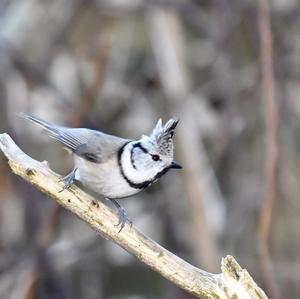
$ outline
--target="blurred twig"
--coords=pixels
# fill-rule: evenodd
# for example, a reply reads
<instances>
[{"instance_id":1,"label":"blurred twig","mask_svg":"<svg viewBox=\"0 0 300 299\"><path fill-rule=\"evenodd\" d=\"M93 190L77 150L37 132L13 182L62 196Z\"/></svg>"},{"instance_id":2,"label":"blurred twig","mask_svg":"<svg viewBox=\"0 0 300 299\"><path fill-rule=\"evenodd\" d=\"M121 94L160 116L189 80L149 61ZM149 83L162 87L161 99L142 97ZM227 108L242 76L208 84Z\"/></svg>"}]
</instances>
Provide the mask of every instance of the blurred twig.
<instances>
[{"instance_id":1,"label":"blurred twig","mask_svg":"<svg viewBox=\"0 0 300 299\"><path fill-rule=\"evenodd\" d=\"M108 56L110 55L111 41L108 37L108 33L113 26L113 20L109 18L106 22L105 31L103 28L104 33L102 38L100 38L97 46L98 50L96 57L94 59L93 68L94 66L95 76L94 81L90 87L86 90L84 92L81 98L80 104L78 108L73 110L73 114L70 115L70 122L72 126L79 126L87 115L89 115L94 108L97 97L98 92L102 87L104 81L105 73L108 61Z\"/></svg>"},{"instance_id":2,"label":"blurred twig","mask_svg":"<svg viewBox=\"0 0 300 299\"><path fill-rule=\"evenodd\" d=\"M269 294L270 298L275 299L280 297L279 290L274 279L274 272L269 250L269 242L271 230L272 214L274 205L277 195L277 181L278 155L278 106L274 94L274 83L273 56L272 36L270 14L269 0L258 0L259 20L260 46L261 57L262 77L262 94L265 107L265 124L266 128L265 135L265 156L266 160L265 165L265 186L262 206L259 217L258 230L258 247L263 278L265 284Z\"/></svg>"},{"instance_id":3,"label":"blurred twig","mask_svg":"<svg viewBox=\"0 0 300 299\"><path fill-rule=\"evenodd\" d=\"M99 202L99 209L91 204L94 199L75 186L60 193L61 185L58 181L58 176L49 169L47 163L34 160L21 151L13 141L7 134L0 134L0 148L9 160L9 164L14 172L48 195L58 203L70 211L74 213L105 238L113 241L135 256L147 265L178 286L199 298L237 298L267 298L263 291L257 286L246 270L243 270L231 256L226 257L222 262L222 274L212 274L199 269L189 264L165 249L146 236L139 232L136 228L126 225L121 233L118 233L118 229L115 225L117 222L117 216L108 208L103 203Z\"/></svg>"}]
</instances>

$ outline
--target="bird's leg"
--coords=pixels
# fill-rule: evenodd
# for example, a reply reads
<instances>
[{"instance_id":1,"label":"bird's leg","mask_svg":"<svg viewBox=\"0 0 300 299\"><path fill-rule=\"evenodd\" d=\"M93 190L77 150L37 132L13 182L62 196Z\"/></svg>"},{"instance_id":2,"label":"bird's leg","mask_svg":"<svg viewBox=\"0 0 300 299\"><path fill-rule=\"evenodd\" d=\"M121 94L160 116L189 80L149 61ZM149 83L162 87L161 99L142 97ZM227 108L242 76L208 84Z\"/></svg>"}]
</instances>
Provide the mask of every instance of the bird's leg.
<instances>
[{"instance_id":1,"label":"bird's leg","mask_svg":"<svg viewBox=\"0 0 300 299\"><path fill-rule=\"evenodd\" d=\"M69 174L64 177L63 176L60 180L59 178L59 182L63 182L64 184L63 188L58 192L61 192L65 190L66 189L67 189L73 184L75 177L77 169L78 168L74 168Z\"/></svg>"},{"instance_id":2,"label":"bird's leg","mask_svg":"<svg viewBox=\"0 0 300 299\"><path fill-rule=\"evenodd\" d=\"M119 232L121 232L125 225L126 221L128 221L131 227L132 225L132 223L127 217L125 209L114 199L112 198L107 198L117 207L118 211L119 221L115 226L119 226L120 224L120 228Z\"/></svg>"}]
</instances>

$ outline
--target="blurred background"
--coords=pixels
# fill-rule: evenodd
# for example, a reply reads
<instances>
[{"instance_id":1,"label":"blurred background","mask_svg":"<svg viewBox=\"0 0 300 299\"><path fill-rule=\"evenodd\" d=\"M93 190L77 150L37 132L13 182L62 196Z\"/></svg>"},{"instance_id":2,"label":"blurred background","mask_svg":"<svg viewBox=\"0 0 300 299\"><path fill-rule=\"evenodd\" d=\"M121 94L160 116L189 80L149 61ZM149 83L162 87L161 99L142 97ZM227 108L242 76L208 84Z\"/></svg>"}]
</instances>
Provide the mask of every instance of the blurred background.
<instances>
[{"instance_id":1,"label":"blurred background","mask_svg":"<svg viewBox=\"0 0 300 299\"><path fill-rule=\"evenodd\" d=\"M160 116L164 121L175 115L181 119L175 135L176 160L185 167L182 171L171 171L144 192L121 202L130 218L139 229L177 255L202 269L216 273L220 272L221 257L231 253L272 298L297 298L300 293L300 183L300 33L300 3L296 0L271 0L269 10L267 1L232 0L195 1L157 0L1 0L0 5L0 131L9 133L23 150L36 159L49 161L51 168L62 175L72 169L72 160L63 149L31 124L17 117L18 111L29 112L43 119L68 126L93 128L128 138L136 138L151 131ZM103 239L76 217L58 206L28 184L12 174L4 157L0 154L0 299L66 298L143 299L186 299L192 297L168 282L111 242ZM273 54L270 42L273 38Z\"/></svg>"}]
</instances>

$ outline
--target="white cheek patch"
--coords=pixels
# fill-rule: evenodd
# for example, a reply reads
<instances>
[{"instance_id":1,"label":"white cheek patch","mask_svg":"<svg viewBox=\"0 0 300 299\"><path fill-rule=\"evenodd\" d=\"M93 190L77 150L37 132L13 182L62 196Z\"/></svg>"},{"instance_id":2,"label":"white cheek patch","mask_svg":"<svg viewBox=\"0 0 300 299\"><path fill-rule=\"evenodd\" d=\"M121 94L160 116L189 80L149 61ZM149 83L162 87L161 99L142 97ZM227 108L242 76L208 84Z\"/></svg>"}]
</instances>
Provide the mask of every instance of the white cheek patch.
<instances>
[{"instance_id":1,"label":"white cheek patch","mask_svg":"<svg viewBox=\"0 0 300 299\"><path fill-rule=\"evenodd\" d=\"M129 145L124 148L124 151L122 155L121 161L124 173L132 182L137 183L142 183L146 181L148 181L154 178L159 171L160 170L154 167L148 167L146 166L152 162L147 160L140 162L140 168L136 160L134 164L136 168L133 167L131 153L132 145Z\"/></svg>"}]
</instances>

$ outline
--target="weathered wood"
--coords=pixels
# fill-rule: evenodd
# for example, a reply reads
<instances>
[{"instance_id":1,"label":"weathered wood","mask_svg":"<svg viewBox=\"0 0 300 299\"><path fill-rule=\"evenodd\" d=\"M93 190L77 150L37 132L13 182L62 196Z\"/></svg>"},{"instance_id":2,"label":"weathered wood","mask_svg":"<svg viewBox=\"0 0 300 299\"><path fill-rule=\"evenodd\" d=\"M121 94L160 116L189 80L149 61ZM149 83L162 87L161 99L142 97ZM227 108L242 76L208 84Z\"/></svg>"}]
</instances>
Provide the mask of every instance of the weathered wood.
<instances>
[{"instance_id":1,"label":"weathered wood","mask_svg":"<svg viewBox=\"0 0 300 299\"><path fill-rule=\"evenodd\" d=\"M195 267L170 252L140 232L134 227L126 224L121 233L118 233L119 228L114 225L118 222L117 215L112 212L106 205L99 201L99 206L92 205L95 199L81 190L81 189L73 185L70 189L59 192L62 188L62 183L58 182L59 176L50 169L47 162L39 162L33 159L20 150L8 134L0 134L0 148L4 153L13 172L26 180L54 200L59 204L75 214L106 239L110 239L135 256L144 263L178 286L199 298L209 298L226 299L230 298L241 299L259 299L267 298L263 291L257 286L247 271L241 268L232 256L228 256L222 260L222 274L216 274L209 273Z\"/></svg>"}]
</instances>

